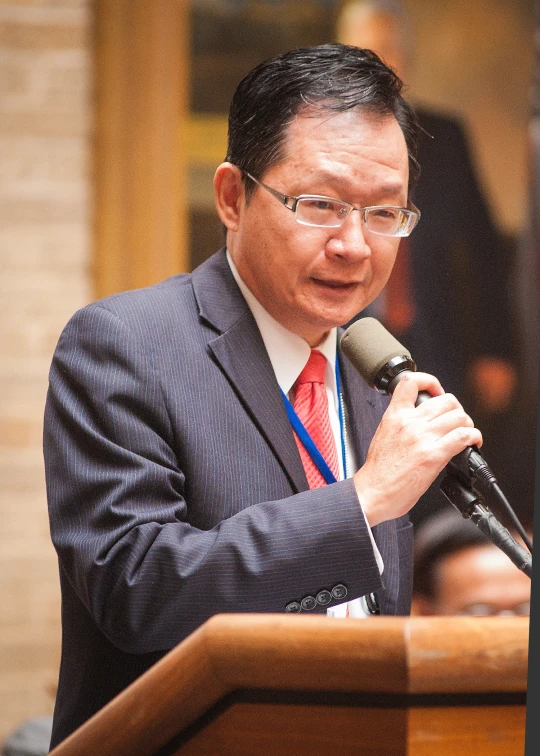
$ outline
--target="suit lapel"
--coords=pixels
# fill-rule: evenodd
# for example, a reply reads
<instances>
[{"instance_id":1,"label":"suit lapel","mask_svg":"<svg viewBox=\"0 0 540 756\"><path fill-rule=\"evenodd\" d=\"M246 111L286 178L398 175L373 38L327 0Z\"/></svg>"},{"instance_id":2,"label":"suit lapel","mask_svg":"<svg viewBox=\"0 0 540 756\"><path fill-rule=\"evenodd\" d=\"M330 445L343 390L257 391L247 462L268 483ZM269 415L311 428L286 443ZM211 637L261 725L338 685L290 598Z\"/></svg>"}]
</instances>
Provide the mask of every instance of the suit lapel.
<instances>
[{"instance_id":1,"label":"suit lapel","mask_svg":"<svg viewBox=\"0 0 540 756\"><path fill-rule=\"evenodd\" d=\"M306 477L271 363L255 321L233 277L223 250L196 270L193 275L193 285L201 317L218 331L218 335L207 343L215 359L227 377L246 410L282 466L295 492L309 490Z\"/></svg>"}]
</instances>

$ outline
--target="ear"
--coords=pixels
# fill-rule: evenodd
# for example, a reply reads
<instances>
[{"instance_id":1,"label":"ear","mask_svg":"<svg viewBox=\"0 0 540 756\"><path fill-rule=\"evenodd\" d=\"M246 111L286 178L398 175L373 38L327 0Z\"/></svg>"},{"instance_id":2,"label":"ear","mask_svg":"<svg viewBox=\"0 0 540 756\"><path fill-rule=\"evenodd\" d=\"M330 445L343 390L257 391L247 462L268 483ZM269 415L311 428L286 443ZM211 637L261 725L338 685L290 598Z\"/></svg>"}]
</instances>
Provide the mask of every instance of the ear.
<instances>
[{"instance_id":1,"label":"ear","mask_svg":"<svg viewBox=\"0 0 540 756\"><path fill-rule=\"evenodd\" d=\"M241 207L241 202L244 196L244 190L242 180L242 172L238 167L228 162L224 162L217 169L214 178L214 188L216 208L220 218L223 223L229 231L237 231Z\"/></svg>"}]
</instances>

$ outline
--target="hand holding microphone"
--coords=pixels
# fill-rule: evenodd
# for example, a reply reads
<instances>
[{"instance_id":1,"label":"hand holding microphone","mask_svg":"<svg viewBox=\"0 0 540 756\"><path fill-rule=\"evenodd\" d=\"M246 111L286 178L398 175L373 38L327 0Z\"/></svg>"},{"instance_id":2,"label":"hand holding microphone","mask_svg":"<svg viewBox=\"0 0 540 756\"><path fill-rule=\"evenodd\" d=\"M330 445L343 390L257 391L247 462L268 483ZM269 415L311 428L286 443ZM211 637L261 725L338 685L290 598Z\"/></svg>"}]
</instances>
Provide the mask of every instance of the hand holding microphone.
<instances>
[{"instance_id":1,"label":"hand holding microphone","mask_svg":"<svg viewBox=\"0 0 540 756\"><path fill-rule=\"evenodd\" d=\"M481 434L456 398L450 394L445 394L437 379L427 374L415 372L416 366L409 352L374 318L363 318L354 323L341 338L341 348L368 384L382 392L393 395L391 401L372 440L365 463L354 476L356 488L368 521L371 526L407 513L443 469L447 468L447 475L440 488L464 516L468 517L530 577L531 558L490 511L482 506L480 497L471 484L477 479L496 493L507 509L530 551L531 546L524 531L478 449L482 442Z\"/></svg>"},{"instance_id":2,"label":"hand holding microphone","mask_svg":"<svg viewBox=\"0 0 540 756\"><path fill-rule=\"evenodd\" d=\"M400 370L398 382L393 375L386 383L390 388L392 399L371 442L366 461L355 476L356 488L370 526L406 514L454 456L469 446L482 444L482 436L455 396L444 393L439 381L429 374L412 372L409 368ZM366 334L364 321L370 320L400 347L400 355L407 353L376 320L366 318L352 325L342 339L342 349L365 379L369 372L368 384L374 385L371 375L379 373L381 359L388 357L388 343L381 343L382 339L373 340L373 333ZM432 397L429 402L418 402L419 396Z\"/></svg>"}]
</instances>

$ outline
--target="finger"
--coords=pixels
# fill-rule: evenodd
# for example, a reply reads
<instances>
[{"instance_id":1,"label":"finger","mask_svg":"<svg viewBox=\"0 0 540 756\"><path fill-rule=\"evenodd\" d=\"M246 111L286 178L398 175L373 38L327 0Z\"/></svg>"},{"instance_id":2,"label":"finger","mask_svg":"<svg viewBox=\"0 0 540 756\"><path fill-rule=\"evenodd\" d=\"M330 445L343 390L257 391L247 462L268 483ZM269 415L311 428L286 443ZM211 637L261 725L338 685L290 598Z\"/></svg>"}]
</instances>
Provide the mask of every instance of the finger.
<instances>
[{"instance_id":1,"label":"finger","mask_svg":"<svg viewBox=\"0 0 540 756\"><path fill-rule=\"evenodd\" d=\"M431 420L438 417L443 414L456 410L461 410L464 416L466 414L461 404L453 394L445 393L423 402L417 407L416 412L417 417Z\"/></svg>"},{"instance_id":2,"label":"finger","mask_svg":"<svg viewBox=\"0 0 540 756\"><path fill-rule=\"evenodd\" d=\"M392 405L399 407L404 407L416 404L419 391L426 391L434 397L444 394L444 391L438 379L433 376L426 373L412 372L407 371L402 374L400 379L393 392L392 399Z\"/></svg>"},{"instance_id":3,"label":"finger","mask_svg":"<svg viewBox=\"0 0 540 756\"><path fill-rule=\"evenodd\" d=\"M474 428L474 423L471 417L464 412L463 408L460 407L443 413L429 421L429 429L439 437L443 436L458 428Z\"/></svg>"},{"instance_id":4,"label":"finger","mask_svg":"<svg viewBox=\"0 0 540 756\"><path fill-rule=\"evenodd\" d=\"M481 447L483 441L481 432L477 428L459 427L451 431L441 438L437 443L438 447L447 455L451 458L465 449L469 446L475 445Z\"/></svg>"}]
</instances>

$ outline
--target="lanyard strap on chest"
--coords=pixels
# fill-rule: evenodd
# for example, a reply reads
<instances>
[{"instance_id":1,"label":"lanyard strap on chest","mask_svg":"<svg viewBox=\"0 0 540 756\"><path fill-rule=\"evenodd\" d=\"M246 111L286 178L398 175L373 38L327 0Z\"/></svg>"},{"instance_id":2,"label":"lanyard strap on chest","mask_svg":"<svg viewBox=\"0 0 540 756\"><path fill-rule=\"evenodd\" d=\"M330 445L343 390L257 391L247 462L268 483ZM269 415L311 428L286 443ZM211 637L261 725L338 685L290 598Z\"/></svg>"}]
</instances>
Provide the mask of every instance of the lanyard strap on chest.
<instances>
[{"instance_id":1,"label":"lanyard strap on chest","mask_svg":"<svg viewBox=\"0 0 540 756\"><path fill-rule=\"evenodd\" d=\"M336 483L336 478L308 432L296 413L292 404L282 389L281 391L282 396L289 420L293 429L302 443L327 484ZM343 401L342 399L340 375L338 358L336 357L335 369L338 400L338 410L340 426L341 451L342 455L344 475L347 476L346 463L344 431Z\"/></svg>"}]
</instances>

